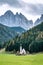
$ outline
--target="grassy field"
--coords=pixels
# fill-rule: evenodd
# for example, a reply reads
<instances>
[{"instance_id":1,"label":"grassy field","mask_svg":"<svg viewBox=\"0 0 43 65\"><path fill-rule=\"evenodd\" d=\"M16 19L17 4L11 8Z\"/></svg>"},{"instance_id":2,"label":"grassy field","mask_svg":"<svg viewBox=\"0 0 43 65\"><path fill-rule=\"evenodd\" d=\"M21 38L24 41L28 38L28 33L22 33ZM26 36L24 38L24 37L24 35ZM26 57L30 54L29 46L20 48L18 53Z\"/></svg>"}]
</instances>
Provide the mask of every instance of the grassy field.
<instances>
[{"instance_id":1,"label":"grassy field","mask_svg":"<svg viewBox=\"0 0 43 65\"><path fill-rule=\"evenodd\" d=\"M0 65L43 65L43 53L39 53L37 54L31 55L21 56L17 56L13 54L0 54Z\"/></svg>"}]
</instances>

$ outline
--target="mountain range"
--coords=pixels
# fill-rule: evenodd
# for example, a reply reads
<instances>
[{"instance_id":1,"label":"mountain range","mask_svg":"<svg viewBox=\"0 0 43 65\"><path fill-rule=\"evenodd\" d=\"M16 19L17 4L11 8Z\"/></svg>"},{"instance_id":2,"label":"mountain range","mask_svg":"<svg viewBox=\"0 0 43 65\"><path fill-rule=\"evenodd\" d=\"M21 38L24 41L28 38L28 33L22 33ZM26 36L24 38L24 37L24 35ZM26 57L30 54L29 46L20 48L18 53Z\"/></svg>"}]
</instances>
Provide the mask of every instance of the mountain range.
<instances>
[{"instance_id":1,"label":"mountain range","mask_svg":"<svg viewBox=\"0 0 43 65\"><path fill-rule=\"evenodd\" d=\"M33 28L33 21L32 20L28 20L22 13L17 14L19 13L17 11L16 14L13 14L13 12L9 10L5 12L3 16L2 14L0 17L0 23L7 26L12 27L18 27L18 26L23 28L27 30L29 30L32 26ZM43 13L40 18L39 18L35 21L34 25L37 25L41 23L42 21L43 23Z\"/></svg>"},{"instance_id":2,"label":"mountain range","mask_svg":"<svg viewBox=\"0 0 43 65\"><path fill-rule=\"evenodd\" d=\"M8 11L3 14L5 15L0 16L0 23L7 26L12 27L18 27L18 26L23 28L27 30L33 26L33 21L32 20L28 20L22 13L18 14L18 12L14 15L12 11L8 10Z\"/></svg>"},{"instance_id":3,"label":"mountain range","mask_svg":"<svg viewBox=\"0 0 43 65\"><path fill-rule=\"evenodd\" d=\"M8 41L8 40L13 38L17 35L22 33L26 31L32 27L33 27L33 21L31 20L27 20L27 19L22 13L18 14L18 11L14 16L13 11L12 13L9 9L8 11L3 14L5 15L0 16L0 43L2 43ZM41 17L35 21L34 25L37 25L42 22L43 22L43 16L42 14ZM42 23L42 27L40 24L39 29L37 26L38 29L34 28L34 31L38 30L37 31L41 28L42 30L43 28L43 23Z\"/></svg>"}]
</instances>

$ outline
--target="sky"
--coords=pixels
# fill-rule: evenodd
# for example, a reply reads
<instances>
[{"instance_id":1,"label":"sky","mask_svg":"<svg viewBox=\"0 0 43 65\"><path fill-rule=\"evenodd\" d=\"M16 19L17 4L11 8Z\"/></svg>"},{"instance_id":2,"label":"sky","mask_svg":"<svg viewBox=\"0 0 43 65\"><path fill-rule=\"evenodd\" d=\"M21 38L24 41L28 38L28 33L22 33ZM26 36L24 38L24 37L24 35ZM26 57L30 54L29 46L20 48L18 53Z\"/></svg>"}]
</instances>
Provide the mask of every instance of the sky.
<instances>
[{"instance_id":1,"label":"sky","mask_svg":"<svg viewBox=\"0 0 43 65\"><path fill-rule=\"evenodd\" d=\"M0 0L0 16L4 14L7 10L11 10L15 15L17 11L19 14L20 12L29 20L33 20L34 23L37 18L40 18L41 14L43 14L43 0Z\"/></svg>"}]
</instances>

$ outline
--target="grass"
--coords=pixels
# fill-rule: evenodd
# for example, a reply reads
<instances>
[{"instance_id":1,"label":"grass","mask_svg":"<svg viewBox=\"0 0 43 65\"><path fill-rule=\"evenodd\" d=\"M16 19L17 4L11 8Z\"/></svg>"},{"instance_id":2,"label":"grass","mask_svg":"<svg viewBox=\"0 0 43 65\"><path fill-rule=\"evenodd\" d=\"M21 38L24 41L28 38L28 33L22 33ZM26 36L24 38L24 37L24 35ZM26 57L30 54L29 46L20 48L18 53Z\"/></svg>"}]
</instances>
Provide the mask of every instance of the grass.
<instances>
[{"instance_id":1,"label":"grass","mask_svg":"<svg viewBox=\"0 0 43 65\"><path fill-rule=\"evenodd\" d=\"M39 53L37 54L31 55L21 56L17 56L13 54L0 54L0 65L43 65L43 53Z\"/></svg>"}]
</instances>

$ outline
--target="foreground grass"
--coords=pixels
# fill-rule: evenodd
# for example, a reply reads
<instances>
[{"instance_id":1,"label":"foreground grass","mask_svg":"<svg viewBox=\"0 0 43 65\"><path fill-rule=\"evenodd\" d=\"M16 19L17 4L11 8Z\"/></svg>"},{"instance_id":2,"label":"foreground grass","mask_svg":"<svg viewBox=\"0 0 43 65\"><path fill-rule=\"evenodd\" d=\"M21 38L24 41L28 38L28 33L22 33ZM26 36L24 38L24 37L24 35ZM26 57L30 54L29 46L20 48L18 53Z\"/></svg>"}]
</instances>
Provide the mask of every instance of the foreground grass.
<instances>
[{"instance_id":1,"label":"foreground grass","mask_svg":"<svg viewBox=\"0 0 43 65\"><path fill-rule=\"evenodd\" d=\"M21 56L17 56L13 54L0 54L0 65L43 65L43 53L38 53L40 54L31 55Z\"/></svg>"}]
</instances>

